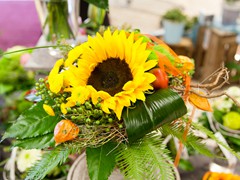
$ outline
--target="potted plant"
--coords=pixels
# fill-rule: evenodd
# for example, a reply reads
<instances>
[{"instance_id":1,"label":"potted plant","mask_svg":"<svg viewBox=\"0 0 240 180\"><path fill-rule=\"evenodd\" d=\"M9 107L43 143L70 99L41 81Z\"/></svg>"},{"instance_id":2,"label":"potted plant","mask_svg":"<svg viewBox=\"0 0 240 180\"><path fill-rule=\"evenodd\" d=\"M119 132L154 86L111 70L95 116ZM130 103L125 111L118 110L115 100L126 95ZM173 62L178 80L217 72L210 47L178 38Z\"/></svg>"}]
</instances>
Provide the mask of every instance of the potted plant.
<instances>
[{"instance_id":1,"label":"potted plant","mask_svg":"<svg viewBox=\"0 0 240 180\"><path fill-rule=\"evenodd\" d=\"M162 17L163 21L163 26L165 31L164 35L164 39L166 43L171 44L175 44L180 42L182 36L183 36L185 24L187 19L185 14L179 9L177 8L176 8L168 10Z\"/></svg>"}]
</instances>

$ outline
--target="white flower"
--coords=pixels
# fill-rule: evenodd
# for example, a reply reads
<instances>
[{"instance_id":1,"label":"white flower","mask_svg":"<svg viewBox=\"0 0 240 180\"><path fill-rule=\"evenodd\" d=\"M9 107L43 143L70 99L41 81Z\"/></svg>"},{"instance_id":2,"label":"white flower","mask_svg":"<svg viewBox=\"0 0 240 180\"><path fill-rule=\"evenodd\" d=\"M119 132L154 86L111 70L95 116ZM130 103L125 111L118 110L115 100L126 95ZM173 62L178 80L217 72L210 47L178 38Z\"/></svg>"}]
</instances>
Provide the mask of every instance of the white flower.
<instances>
[{"instance_id":1,"label":"white flower","mask_svg":"<svg viewBox=\"0 0 240 180\"><path fill-rule=\"evenodd\" d=\"M229 90L225 91L230 95L234 97L240 97L240 88L236 86L233 86L227 89Z\"/></svg>"},{"instance_id":2,"label":"white flower","mask_svg":"<svg viewBox=\"0 0 240 180\"><path fill-rule=\"evenodd\" d=\"M229 112L233 104L233 101L229 99L227 99L223 97L219 98L214 101L213 107L219 110L219 111L228 112Z\"/></svg>"},{"instance_id":3,"label":"white flower","mask_svg":"<svg viewBox=\"0 0 240 180\"><path fill-rule=\"evenodd\" d=\"M42 155L42 151L40 150L34 149L30 149L32 150L21 150L18 155L16 161L18 170L22 172L27 171L25 170L33 166L37 161L41 159Z\"/></svg>"}]
</instances>

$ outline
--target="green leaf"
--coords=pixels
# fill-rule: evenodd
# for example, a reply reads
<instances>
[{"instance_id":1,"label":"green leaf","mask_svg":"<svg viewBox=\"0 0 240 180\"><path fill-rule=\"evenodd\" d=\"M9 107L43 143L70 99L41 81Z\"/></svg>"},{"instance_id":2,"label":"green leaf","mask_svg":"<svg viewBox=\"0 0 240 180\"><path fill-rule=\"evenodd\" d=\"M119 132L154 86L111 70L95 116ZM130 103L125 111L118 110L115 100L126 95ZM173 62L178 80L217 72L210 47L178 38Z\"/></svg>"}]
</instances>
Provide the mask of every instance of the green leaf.
<instances>
[{"instance_id":1,"label":"green leaf","mask_svg":"<svg viewBox=\"0 0 240 180\"><path fill-rule=\"evenodd\" d=\"M173 164L171 164L172 161L168 154L170 153L166 148L159 136L154 133L152 133L134 143L130 144L123 144L122 142L116 150L117 152L116 161L117 159L117 165L124 174L127 179L146 179L150 180L161 179L173 180L174 178Z\"/></svg>"},{"instance_id":2,"label":"green leaf","mask_svg":"<svg viewBox=\"0 0 240 180\"><path fill-rule=\"evenodd\" d=\"M180 158L179 167L179 168L185 171L193 171L194 169L193 165L192 164L189 160L181 159Z\"/></svg>"},{"instance_id":3,"label":"green leaf","mask_svg":"<svg viewBox=\"0 0 240 180\"><path fill-rule=\"evenodd\" d=\"M108 10L109 7L108 0L85 0L85 1L98 7L103 9Z\"/></svg>"},{"instance_id":4,"label":"green leaf","mask_svg":"<svg viewBox=\"0 0 240 180\"><path fill-rule=\"evenodd\" d=\"M40 180L42 179L58 165L60 165L64 163L72 152L68 149L64 149L62 148L61 150L57 148L56 149L49 151L51 152L46 152L43 156L41 160L36 163L28 172L27 176L25 180L31 180L35 179Z\"/></svg>"},{"instance_id":5,"label":"green leaf","mask_svg":"<svg viewBox=\"0 0 240 180\"><path fill-rule=\"evenodd\" d=\"M112 142L109 142L97 148L88 148L86 149L87 161L89 176L91 180L107 180L114 168L116 163L115 160L115 154L113 150L118 145Z\"/></svg>"},{"instance_id":6,"label":"green leaf","mask_svg":"<svg viewBox=\"0 0 240 180\"><path fill-rule=\"evenodd\" d=\"M166 49L166 47L160 45L156 45L152 48L155 50L166 56L170 61L172 64L175 60L175 57L169 52L170 51Z\"/></svg>"},{"instance_id":7,"label":"green leaf","mask_svg":"<svg viewBox=\"0 0 240 180\"><path fill-rule=\"evenodd\" d=\"M49 147L54 147L55 143L53 135L53 133L48 133L50 134L45 134L45 135L32 138L21 139L14 141L13 146L21 147L25 149L41 149Z\"/></svg>"},{"instance_id":8,"label":"green leaf","mask_svg":"<svg viewBox=\"0 0 240 180\"><path fill-rule=\"evenodd\" d=\"M54 116L49 116L44 110L42 106L43 106L43 102L40 102L35 105L34 105L28 110L22 113L22 115L18 118L16 122L9 127L6 131L2 139L10 138L23 139L27 138L31 138L44 135L53 132L56 124L60 121L60 117Z\"/></svg>"},{"instance_id":9,"label":"green leaf","mask_svg":"<svg viewBox=\"0 0 240 180\"><path fill-rule=\"evenodd\" d=\"M146 134L159 127L166 123L170 122L184 115L187 111L185 104L181 97L175 92L169 89L161 89L152 94L147 96L145 101L137 101L132 109L129 108L124 110L122 116L125 124L129 142L133 142L138 139L142 137Z\"/></svg>"},{"instance_id":10,"label":"green leaf","mask_svg":"<svg viewBox=\"0 0 240 180\"><path fill-rule=\"evenodd\" d=\"M8 84L0 83L0 95L3 95L13 90L14 88L14 86L10 84Z\"/></svg>"}]
</instances>

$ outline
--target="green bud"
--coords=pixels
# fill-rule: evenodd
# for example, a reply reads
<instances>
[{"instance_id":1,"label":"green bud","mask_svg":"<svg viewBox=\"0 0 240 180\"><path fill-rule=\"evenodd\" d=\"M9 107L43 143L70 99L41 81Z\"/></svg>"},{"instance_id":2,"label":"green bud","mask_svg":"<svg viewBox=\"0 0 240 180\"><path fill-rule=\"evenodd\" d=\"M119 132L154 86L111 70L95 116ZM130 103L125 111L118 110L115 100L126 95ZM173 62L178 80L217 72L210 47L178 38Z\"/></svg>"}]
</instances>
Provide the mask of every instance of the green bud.
<instances>
[{"instance_id":1,"label":"green bud","mask_svg":"<svg viewBox=\"0 0 240 180\"><path fill-rule=\"evenodd\" d=\"M98 120L95 122L98 126L100 123L100 121Z\"/></svg>"},{"instance_id":2,"label":"green bud","mask_svg":"<svg viewBox=\"0 0 240 180\"><path fill-rule=\"evenodd\" d=\"M99 109L101 108L101 104L99 103L98 103L94 106Z\"/></svg>"},{"instance_id":3,"label":"green bud","mask_svg":"<svg viewBox=\"0 0 240 180\"><path fill-rule=\"evenodd\" d=\"M113 122L113 119L112 118L108 118L108 122L111 123Z\"/></svg>"},{"instance_id":4,"label":"green bud","mask_svg":"<svg viewBox=\"0 0 240 180\"><path fill-rule=\"evenodd\" d=\"M85 123L91 123L91 119L89 118L88 117L85 121L87 122Z\"/></svg>"},{"instance_id":5,"label":"green bud","mask_svg":"<svg viewBox=\"0 0 240 180\"><path fill-rule=\"evenodd\" d=\"M68 107L66 108L67 112L71 113L70 112L72 111L70 107Z\"/></svg>"},{"instance_id":6,"label":"green bud","mask_svg":"<svg viewBox=\"0 0 240 180\"><path fill-rule=\"evenodd\" d=\"M45 79L41 78L40 77L39 82L44 82L44 80Z\"/></svg>"},{"instance_id":7,"label":"green bud","mask_svg":"<svg viewBox=\"0 0 240 180\"><path fill-rule=\"evenodd\" d=\"M45 95L41 95L42 100L44 100L45 99Z\"/></svg>"},{"instance_id":8,"label":"green bud","mask_svg":"<svg viewBox=\"0 0 240 180\"><path fill-rule=\"evenodd\" d=\"M120 129L124 127L123 126L122 124L119 124L119 127Z\"/></svg>"},{"instance_id":9,"label":"green bud","mask_svg":"<svg viewBox=\"0 0 240 180\"><path fill-rule=\"evenodd\" d=\"M78 109L77 107L77 111L80 113L83 113L83 109L84 108L80 107Z\"/></svg>"}]
</instances>

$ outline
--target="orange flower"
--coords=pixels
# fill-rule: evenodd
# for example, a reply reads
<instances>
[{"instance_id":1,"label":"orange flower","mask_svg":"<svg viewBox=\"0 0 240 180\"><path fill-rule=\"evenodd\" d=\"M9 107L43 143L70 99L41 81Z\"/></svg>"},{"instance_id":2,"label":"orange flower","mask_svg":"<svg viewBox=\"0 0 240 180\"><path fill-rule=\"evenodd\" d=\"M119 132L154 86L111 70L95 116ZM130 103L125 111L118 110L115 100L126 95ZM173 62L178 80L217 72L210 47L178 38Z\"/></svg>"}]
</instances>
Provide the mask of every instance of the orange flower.
<instances>
[{"instance_id":1,"label":"orange flower","mask_svg":"<svg viewBox=\"0 0 240 180\"><path fill-rule=\"evenodd\" d=\"M240 176L228 173L224 173L212 172L209 171L204 174L206 175L204 175L202 180L240 180Z\"/></svg>"}]
</instances>

